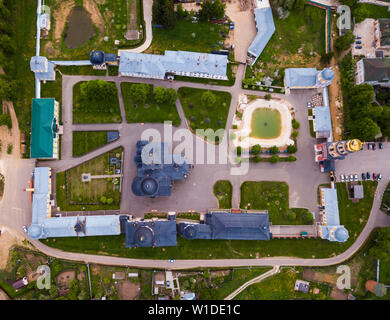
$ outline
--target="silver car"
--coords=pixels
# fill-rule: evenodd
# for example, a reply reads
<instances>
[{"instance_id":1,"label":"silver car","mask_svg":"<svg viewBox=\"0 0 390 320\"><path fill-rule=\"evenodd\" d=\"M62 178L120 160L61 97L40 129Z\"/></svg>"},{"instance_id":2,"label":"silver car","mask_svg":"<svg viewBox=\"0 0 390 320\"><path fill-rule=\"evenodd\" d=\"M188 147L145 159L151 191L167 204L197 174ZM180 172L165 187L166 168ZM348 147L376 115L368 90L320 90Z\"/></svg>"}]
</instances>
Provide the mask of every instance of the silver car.
<instances>
[{"instance_id":1,"label":"silver car","mask_svg":"<svg viewBox=\"0 0 390 320\"><path fill-rule=\"evenodd\" d=\"M354 181L357 182L358 180L358 175L356 174L354 174Z\"/></svg>"},{"instance_id":2,"label":"silver car","mask_svg":"<svg viewBox=\"0 0 390 320\"><path fill-rule=\"evenodd\" d=\"M350 174L349 179L350 182L354 181L354 177L353 174Z\"/></svg>"},{"instance_id":3,"label":"silver car","mask_svg":"<svg viewBox=\"0 0 390 320\"><path fill-rule=\"evenodd\" d=\"M377 177L377 179L379 182L382 178L382 174L380 172Z\"/></svg>"},{"instance_id":4,"label":"silver car","mask_svg":"<svg viewBox=\"0 0 390 320\"><path fill-rule=\"evenodd\" d=\"M345 178L343 174L340 175L340 180L341 182L345 182Z\"/></svg>"}]
</instances>

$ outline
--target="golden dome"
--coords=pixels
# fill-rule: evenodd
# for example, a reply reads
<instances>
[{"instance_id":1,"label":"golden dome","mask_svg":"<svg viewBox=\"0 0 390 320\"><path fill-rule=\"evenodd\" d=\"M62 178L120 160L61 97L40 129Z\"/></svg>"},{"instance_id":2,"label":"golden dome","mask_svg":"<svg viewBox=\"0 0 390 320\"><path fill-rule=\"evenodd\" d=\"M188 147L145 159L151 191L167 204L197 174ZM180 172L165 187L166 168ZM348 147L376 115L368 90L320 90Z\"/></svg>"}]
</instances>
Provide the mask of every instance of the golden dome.
<instances>
[{"instance_id":1,"label":"golden dome","mask_svg":"<svg viewBox=\"0 0 390 320\"><path fill-rule=\"evenodd\" d=\"M360 140L358 139L353 139L348 141L347 142L347 147L350 152L355 152L361 150L362 144Z\"/></svg>"}]
</instances>

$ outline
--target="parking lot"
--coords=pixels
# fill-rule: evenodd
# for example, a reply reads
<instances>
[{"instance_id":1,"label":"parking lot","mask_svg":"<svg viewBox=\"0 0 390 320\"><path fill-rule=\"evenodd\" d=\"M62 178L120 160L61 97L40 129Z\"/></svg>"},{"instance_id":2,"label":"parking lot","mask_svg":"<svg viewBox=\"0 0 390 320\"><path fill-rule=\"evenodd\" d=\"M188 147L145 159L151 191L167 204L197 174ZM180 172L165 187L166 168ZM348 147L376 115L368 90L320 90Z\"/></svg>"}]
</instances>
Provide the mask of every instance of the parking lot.
<instances>
[{"instance_id":1,"label":"parking lot","mask_svg":"<svg viewBox=\"0 0 390 320\"><path fill-rule=\"evenodd\" d=\"M375 57L375 29L374 25L375 19L365 19L364 21L355 25L353 33L355 37L358 36L362 38L357 40L357 41L361 41L361 44L356 44L356 40L352 47L352 55L363 55L366 57ZM361 49L356 49L356 46L361 46Z\"/></svg>"}]
</instances>

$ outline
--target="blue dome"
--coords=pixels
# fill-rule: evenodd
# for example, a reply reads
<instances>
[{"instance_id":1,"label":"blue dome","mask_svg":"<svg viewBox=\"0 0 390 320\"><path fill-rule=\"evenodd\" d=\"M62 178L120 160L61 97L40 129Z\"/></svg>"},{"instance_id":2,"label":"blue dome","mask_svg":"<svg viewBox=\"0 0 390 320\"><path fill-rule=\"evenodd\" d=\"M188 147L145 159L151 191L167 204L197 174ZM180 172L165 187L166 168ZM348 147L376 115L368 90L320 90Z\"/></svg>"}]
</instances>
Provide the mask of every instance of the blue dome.
<instances>
[{"instance_id":1,"label":"blue dome","mask_svg":"<svg viewBox=\"0 0 390 320\"><path fill-rule=\"evenodd\" d=\"M334 71L332 69L328 68L327 68L322 71L322 77L324 80L329 81L333 79L334 77Z\"/></svg>"},{"instance_id":2,"label":"blue dome","mask_svg":"<svg viewBox=\"0 0 390 320\"><path fill-rule=\"evenodd\" d=\"M147 177L143 179L141 183L141 189L144 194L147 195L151 196L157 193L158 187L158 183L154 178L150 177Z\"/></svg>"},{"instance_id":3,"label":"blue dome","mask_svg":"<svg viewBox=\"0 0 390 320\"><path fill-rule=\"evenodd\" d=\"M28 235L33 239L37 239L41 236L42 232L42 227L36 224L32 224L28 230Z\"/></svg>"},{"instance_id":4,"label":"blue dome","mask_svg":"<svg viewBox=\"0 0 390 320\"><path fill-rule=\"evenodd\" d=\"M346 242L349 236L348 232L343 226L337 228L334 234L335 239L340 242Z\"/></svg>"},{"instance_id":5,"label":"blue dome","mask_svg":"<svg viewBox=\"0 0 390 320\"><path fill-rule=\"evenodd\" d=\"M92 51L90 54L90 62L94 65L100 65L104 63L105 59L105 57L104 52L100 51Z\"/></svg>"},{"instance_id":6,"label":"blue dome","mask_svg":"<svg viewBox=\"0 0 390 320\"><path fill-rule=\"evenodd\" d=\"M196 227L192 225L189 225L185 227L184 232L184 236L189 239L194 239L195 235L196 237L197 232Z\"/></svg>"},{"instance_id":7,"label":"blue dome","mask_svg":"<svg viewBox=\"0 0 390 320\"><path fill-rule=\"evenodd\" d=\"M152 229L146 226L142 226L136 230L134 237L134 242L135 242L137 246L144 247L151 247L154 243L154 233Z\"/></svg>"}]
</instances>

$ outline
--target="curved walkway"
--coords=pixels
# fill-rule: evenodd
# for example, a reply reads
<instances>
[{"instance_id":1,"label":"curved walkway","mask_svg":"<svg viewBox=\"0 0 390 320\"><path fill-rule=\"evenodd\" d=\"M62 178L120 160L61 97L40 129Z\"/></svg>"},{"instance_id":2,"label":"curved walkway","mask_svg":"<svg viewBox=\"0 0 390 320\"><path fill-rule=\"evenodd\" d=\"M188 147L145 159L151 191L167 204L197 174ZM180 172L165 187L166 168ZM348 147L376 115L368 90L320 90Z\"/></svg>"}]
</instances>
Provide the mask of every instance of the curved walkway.
<instances>
[{"instance_id":1,"label":"curved walkway","mask_svg":"<svg viewBox=\"0 0 390 320\"><path fill-rule=\"evenodd\" d=\"M260 282L263 280L280 272L280 267L276 265L270 270L263 274L259 275L259 276L252 279L245 283L240 287L237 289L232 293L227 296L224 300L231 300L241 292L249 286L256 283Z\"/></svg>"}]
</instances>

